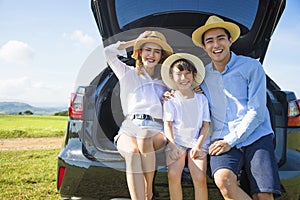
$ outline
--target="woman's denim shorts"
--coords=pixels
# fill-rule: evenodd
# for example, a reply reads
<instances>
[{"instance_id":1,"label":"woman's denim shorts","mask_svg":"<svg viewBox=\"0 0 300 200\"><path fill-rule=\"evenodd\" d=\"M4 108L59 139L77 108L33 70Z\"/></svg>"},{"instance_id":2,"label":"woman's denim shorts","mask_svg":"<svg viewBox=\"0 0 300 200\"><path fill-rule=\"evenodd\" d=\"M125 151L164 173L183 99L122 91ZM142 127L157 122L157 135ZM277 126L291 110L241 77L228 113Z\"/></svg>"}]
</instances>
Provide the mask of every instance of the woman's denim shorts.
<instances>
[{"instance_id":1,"label":"woman's denim shorts","mask_svg":"<svg viewBox=\"0 0 300 200\"><path fill-rule=\"evenodd\" d=\"M152 137L157 134L162 133L163 133L163 121L157 121L141 119L135 119L129 120L131 119L127 119L123 121L119 131L114 140L115 140L115 143L121 134L125 134L133 137L140 138L147 138ZM144 130L151 130L151 132L148 132Z\"/></svg>"}]
</instances>

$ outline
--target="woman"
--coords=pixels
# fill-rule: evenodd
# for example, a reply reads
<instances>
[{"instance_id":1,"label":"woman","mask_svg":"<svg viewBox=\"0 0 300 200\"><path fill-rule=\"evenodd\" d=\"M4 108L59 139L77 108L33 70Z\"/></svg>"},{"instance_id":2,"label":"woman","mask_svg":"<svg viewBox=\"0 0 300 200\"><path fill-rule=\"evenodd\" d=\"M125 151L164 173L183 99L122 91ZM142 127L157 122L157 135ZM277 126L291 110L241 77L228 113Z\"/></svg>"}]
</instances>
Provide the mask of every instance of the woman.
<instances>
[{"instance_id":1,"label":"woman","mask_svg":"<svg viewBox=\"0 0 300 200\"><path fill-rule=\"evenodd\" d=\"M121 103L125 119L121 126L118 134L115 138L118 150L125 160L126 166L126 172L127 182L131 198L139 200L144 199L154 199L152 187L156 162L155 151L164 147L166 143L163 133L162 111L161 98L164 92L168 89L161 80L160 69L161 63L174 52L167 42L165 37L162 33L155 31L146 31L134 40L125 42L118 42L107 47L104 50L107 62L118 78L120 83L120 93ZM136 67L126 65L118 59L117 55L127 56L126 48L133 46L133 52L132 56L136 61Z\"/></svg>"}]
</instances>

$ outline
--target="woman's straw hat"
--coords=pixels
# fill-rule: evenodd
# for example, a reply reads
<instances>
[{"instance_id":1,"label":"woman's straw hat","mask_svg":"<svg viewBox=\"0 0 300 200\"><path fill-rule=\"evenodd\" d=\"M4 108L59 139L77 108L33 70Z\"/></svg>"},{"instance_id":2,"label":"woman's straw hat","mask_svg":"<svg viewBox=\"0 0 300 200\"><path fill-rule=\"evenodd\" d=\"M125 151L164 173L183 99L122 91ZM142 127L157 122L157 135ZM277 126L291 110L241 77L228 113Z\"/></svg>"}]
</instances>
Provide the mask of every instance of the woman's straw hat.
<instances>
[{"instance_id":1,"label":"woman's straw hat","mask_svg":"<svg viewBox=\"0 0 300 200\"><path fill-rule=\"evenodd\" d=\"M226 22L222 19L216 16L210 16L204 25L195 30L192 34L192 39L195 45L199 46L203 48L203 44L202 37L203 34L210 29L217 28L223 28L229 31L230 34L232 38L232 42L234 42L239 38L240 34L240 27L235 24L230 22Z\"/></svg>"},{"instance_id":2,"label":"woman's straw hat","mask_svg":"<svg viewBox=\"0 0 300 200\"><path fill-rule=\"evenodd\" d=\"M197 73L195 77L194 76L194 81L192 85L193 88L200 85L204 79L205 75L205 69L203 63L199 58L194 55L186 53L177 53L168 57L163 63L161 69L161 73L162 79L168 88L177 90L177 87L173 80L171 79L170 72L170 68L173 64L175 62L179 60L184 59L192 63L195 67L197 71Z\"/></svg>"},{"instance_id":3,"label":"woman's straw hat","mask_svg":"<svg viewBox=\"0 0 300 200\"><path fill-rule=\"evenodd\" d=\"M134 48L133 52L132 57L133 58L137 60L138 56L138 51L144 43L154 43L160 46L161 46L162 49L166 51L167 55L169 55L173 54L173 50L169 44L167 42L165 36L161 33L157 31L151 31L151 34L144 38L137 39L135 43L134 44Z\"/></svg>"}]
</instances>

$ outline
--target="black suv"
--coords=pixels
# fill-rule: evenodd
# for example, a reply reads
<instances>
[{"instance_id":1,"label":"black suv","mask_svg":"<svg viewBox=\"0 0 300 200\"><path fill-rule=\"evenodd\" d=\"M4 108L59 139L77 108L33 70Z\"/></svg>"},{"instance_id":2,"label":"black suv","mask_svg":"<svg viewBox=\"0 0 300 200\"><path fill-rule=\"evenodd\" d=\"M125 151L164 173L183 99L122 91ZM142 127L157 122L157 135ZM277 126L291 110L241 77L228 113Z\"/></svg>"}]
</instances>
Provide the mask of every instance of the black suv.
<instances>
[{"instance_id":1,"label":"black suv","mask_svg":"<svg viewBox=\"0 0 300 200\"><path fill-rule=\"evenodd\" d=\"M194 30L205 23L209 16L216 15L226 20L238 24L241 30L241 35L231 48L237 54L245 55L258 59L262 64L272 35L285 7L286 0L224 0L220 1L214 0L149 0L145 1L137 0L91 0L91 6L103 43L104 47L119 40L127 41L136 37L145 30L158 30L164 33L175 52L187 52L197 55L206 63L210 62L209 56L200 48L195 46L191 39L191 35ZM125 165L113 142L113 138L117 133L124 116L120 105L118 80L108 65L98 67L104 69L87 85L79 86L76 92L72 95L69 110L69 117L67 131L64 145L58 157L58 168L57 187L62 199L106 199L129 198L124 169ZM300 119L300 100L297 100L293 92L284 91L267 75L267 105L269 109L273 128L276 134L274 142L276 155L278 162L282 191L281 199L300 199L300 163L299 140L296 140L295 133L299 135ZM157 199L169 199L166 169L165 165L159 165L157 169L153 186ZM193 199L193 187L187 167L182 176L182 180L184 199ZM223 199L210 177L208 179L209 199ZM130 57L132 49L128 51L128 58L120 57L123 62L134 65L134 61ZM298 149L292 148L288 145L290 140L298 141ZM164 152L157 152L158 159L164 159Z\"/></svg>"}]
</instances>

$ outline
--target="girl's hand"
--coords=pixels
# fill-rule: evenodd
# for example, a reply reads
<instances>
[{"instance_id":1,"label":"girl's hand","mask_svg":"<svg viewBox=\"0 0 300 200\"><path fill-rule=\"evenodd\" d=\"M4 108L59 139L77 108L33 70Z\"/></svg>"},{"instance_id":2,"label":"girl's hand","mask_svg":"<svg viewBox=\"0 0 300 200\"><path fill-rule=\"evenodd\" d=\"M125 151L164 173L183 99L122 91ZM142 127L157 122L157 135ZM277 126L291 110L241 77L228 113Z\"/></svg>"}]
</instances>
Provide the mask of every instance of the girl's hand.
<instances>
[{"instance_id":1,"label":"girl's hand","mask_svg":"<svg viewBox=\"0 0 300 200\"><path fill-rule=\"evenodd\" d=\"M207 153L198 148L192 148L190 152L190 157L193 159L203 159L207 154Z\"/></svg>"},{"instance_id":2,"label":"girl's hand","mask_svg":"<svg viewBox=\"0 0 300 200\"><path fill-rule=\"evenodd\" d=\"M177 148L172 149L170 152L170 157L172 160L176 160L180 158L183 152L182 150L176 147Z\"/></svg>"},{"instance_id":3,"label":"girl's hand","mask_svg":"<svg viewBox=\"0 0 300 200\"><path fill-rule=\"evenodd\" d=\"M167 151L166 152L166 165L168 166L172 164L181 158L181 157L185 152L183 150L179 149L176 147L177 148L170 149Z\"/></svg>"}]
</instances>

